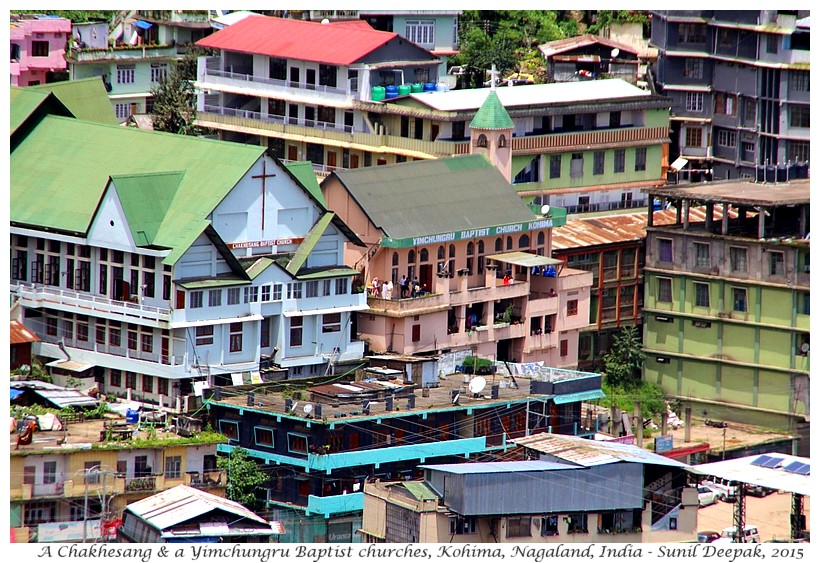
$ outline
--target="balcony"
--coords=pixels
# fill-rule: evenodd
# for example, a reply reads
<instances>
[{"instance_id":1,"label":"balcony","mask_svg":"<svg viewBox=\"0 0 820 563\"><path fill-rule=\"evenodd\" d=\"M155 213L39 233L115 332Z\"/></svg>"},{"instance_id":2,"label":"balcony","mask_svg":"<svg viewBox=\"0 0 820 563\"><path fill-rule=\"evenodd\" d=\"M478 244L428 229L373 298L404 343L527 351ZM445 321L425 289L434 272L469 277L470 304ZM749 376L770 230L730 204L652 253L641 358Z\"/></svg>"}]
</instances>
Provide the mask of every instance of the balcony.
<instances>
[{"instance_id":1,"label":"balcony","mask_svg":"<svg viewBox=\"0 0 820 563\"><path fill-rule=\"evenodd\" d=\"M270 78L215 68L220 63L218 58L206 59L205 69L200 75L199 79L207 83L207 87L220 86L246 89L250 86L257 89L261 92L266 92L268 98L272 92L287 90L289 94L302 97L328 98L327 94L334 98L343 97L348 98L356 94L357 90L356 86L357 82L351 79L346 88L342 88Z\"/></svg>"},{"instance_id":2,"label":"balcony","mask_svg":"<svg viewBox=\"0 0 820 563\"><path fill-rule=\"evenodd\" d=\"M322 514L327 519L332 515L351 512L358 512L363 511L364 505L364 492L353 493L323 497L309 495L307 507L305 511L305 515L316 514Z\"/></svg>"},{"instance_id":3,"label":"balcony","mask_svg":"<svg viewBox=\"0 0 820 563\"><path fill-rule=\"evenodd\" d=\"M171 314L170 309L159 308L126 301L118 301L88 293L80 292L49 286L28 284L24 282L18 282L17 287L13 283L10 290L16 293L25 307L32 308L38 308L47 307L70 312L88 315L92 314L118 320L151 326L158 326L162 323L170 322Z\"/></svg>"},{"instance_id":4,"label":"balcony","mask_svg":"<svg viewBox=\"0 0 820 563\"><path fill-rule=\"evenodd\" d=\"M260 112L220 106L204 105L204 113L238 117L267 123L299 126L314 130L338 131L348 133L353 133L353 127L345 125L301 118L296 118L278 115L264 114Z\"/></svg>"},{"instance_id":5,"label":"balcony","mask_svg":"<svg viewBox=\"0 0 820 563\"><path fill-rule=\"evenodd\" d=\"M561 152L582 146L587 150L598 150L621 147L632 144L637 146L652 143L669 142L669 127L633 127L629 128L560 133L553 133L533 136L513 137L512 142L513 155L537 154Z\"/></svg>"},{"instance_id":6,"label":"balcony","mask_svg":"<svg viewBox=\"0 0 820 563\"><path fill-rule=\"evenodd\" d=\"M157 490L156 477L152 476L145 477L136 477L125 481L125 492L151 492Z\"/></svg>"},{"instance_id":7,"label":"balcony","mask_svg":"<svg viewBox=\"0 0 820 563\"><path fill-rule=\"evenodd\" d=\"M153 45L147 46L144 45L140 46L120 46L112 48L104 49L87 48L83 49L73 49L67 54L66 59L73 64L84 63L108 61L133 61L136 59L156 59L160 58L171 59L177 59L177 48L173 45Z\"/></svg>"},{"instance_id":8,"label":"balcony","mask_svg":"<svg viewBox=\"0 0 820 563\"><path fill-rule=\"evenodd\" d=\"M185 484L196 488L203 489L223 486L226 484L225 475L222 471L216 470L212 471L194 472L187 472L186 475Z\"/></svg>"},{"instance_id":9,"label":"balcony","mask_svg":"<svg viewBox=\"0 0 820 563\"><path fill-rule=\"evenodd\" d=\"M368 296L367 301L370 308L368 312L370 314L385 315L393 317L404 317L437 310L446 310L450 305L450 295L446 294L429 294L422 296L413 298L397 299L384 299L380 297Z\"/></svg>"}]
</instances>

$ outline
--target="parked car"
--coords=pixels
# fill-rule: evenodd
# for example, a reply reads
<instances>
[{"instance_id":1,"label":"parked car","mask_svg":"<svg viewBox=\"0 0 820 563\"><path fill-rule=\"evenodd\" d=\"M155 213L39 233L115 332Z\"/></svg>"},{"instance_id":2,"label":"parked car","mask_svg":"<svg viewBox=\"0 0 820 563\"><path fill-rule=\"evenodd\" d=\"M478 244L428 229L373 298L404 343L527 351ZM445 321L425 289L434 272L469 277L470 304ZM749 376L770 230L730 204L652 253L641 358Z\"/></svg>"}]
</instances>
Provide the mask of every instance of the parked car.
<instances>
[{"instance_id":1,"label":"parked car","mask_svg":"<svg viewBox=\"0 0 820 563\"><path fill-rule=\"evenodd\" d=\"M717 503L718 499L718 492L706 486L697 486L699 508L711 505Z\"/></svg>"},{"instance_id":2,"label":"parked car","mask_svg":"<svg viewBox=\"0 0 820 563\"><path fill-rule=\"evenodd\" d=\"M737 495L737 486L732 484L729 480L717 478L704 480L700 484L700 486L705 486L713 490L717 493L719 500L726 502L734 502Z\"/></svg>"},{"instance_id":3,"label":"parked car","mask_svg":"<svg viewBox=\"0 0 820 563\"><path fill-rule=\"evenodd\" d=\"M721 537L718 539L722 542L741 543L760 543L760 534L757 526L748 524L744 528L742 536L738 537L735 526L731 526L724 528L721 532Z\"/></svg>"},{"instance_id":4,"label":"parked car","mask_svg":"<svg viewBox=\"0 0 820 563\"><path fill-rule=\"evenodd\" d=\"M765 497L775 492L776 490L765 487L758 485L746 485L746 494L756 497Z\"/></svg>"},{"instance_id":5,"label":"parked car","mask_svg":"<svg viewBox=\"0 0 820 563\"><path fill-rule=\"evenodd\" d=\"M697 533L697 543L711 543L721 537L720 533L715 531L702 531Z\"/></svg>"}]
</instances>

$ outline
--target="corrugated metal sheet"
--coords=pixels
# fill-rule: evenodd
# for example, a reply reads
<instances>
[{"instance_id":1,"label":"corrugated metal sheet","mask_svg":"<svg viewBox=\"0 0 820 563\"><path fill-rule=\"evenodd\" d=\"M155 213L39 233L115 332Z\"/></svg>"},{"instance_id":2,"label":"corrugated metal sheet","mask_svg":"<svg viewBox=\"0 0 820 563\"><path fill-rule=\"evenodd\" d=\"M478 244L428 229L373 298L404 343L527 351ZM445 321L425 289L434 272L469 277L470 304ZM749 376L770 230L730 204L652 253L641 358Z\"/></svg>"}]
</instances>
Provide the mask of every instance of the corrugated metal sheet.
<instances>
[{"instance_id":1,"label":"corrugated metal sheet","mask_svg":"<svg viewBox=\"0 0 820 563\"><path fill-rule=\"evenodd\" d=\"M529 461L487 462L452 464L422 465L418 467L424 469L430 469L446 473L459 474L506 473L512 473L557 470L571 468L577 466L570 464L536 460Z\"/></svg>"},{"instance_id":2,"label":"corrugated metal sheet","mask_svg":"<svg viewBox=\"0 0 820 563\"><path fill-rule=\"evenodd\" d=\"M13 345L37 342L41 341L38 336L27 328L20 322L15 320L10 320L10 344Z\"/></svg>"},{"instance_id":3,"label":"corrugated metal sheet","mask_svg":"<svg viewBox=\"0 0 820 563\"><path fill-rule=\"evenodd\" d=\"M617 48L621 51L637 55L638 51L631 46L590 34L548 42L543 45L539 46L539 50L547 57L570 50L591 45L600 44L610 48Z\"/></svg>"},{"instance_id":4,"label":"corrugated metal sheet","mask_svg":"<svg viewBox=\"0 0 820 563\"><path fill-rule=\"evenodd\" d=\"M269 523L264 519L238 503L185 485L180 485L127 505L126 510L140 517L159 530L162 530L214 511L221 511L262 524Z\"/></svg>"},{"instance_id":5,"label":"corrugated metal sheet","mask_svg":"<svg viewBox=\"0 0 820 563\"><path fill-rule=\"evenodd\" d=\"M675 199L686 199L704 202L713 202L718 203L727 202L736 204L785 206L791 204L807 204L810 200L810 179L800 179L781 184L757 183L746 181L732 181L714 182L699 184L684 184L646 191L654 195L663 196Z\"/></svg>"},{"instance_id":6,"label":"corrugated metal sheet","mask_svg":"<svg viewBox=\"0 0 820 563\"><path fill-rule=\"evenodd\" d=\"M809 464L811 459L778 453L767 454L775 458L782 458L783 462L772 468L752 465L753 461L761 456L756 455L694 466L690 471L702 475L709 475L733 481L737 481L802 495L810 496L812 488L811 475L801 475L785 471L783 468L796 461Z\"/></svg>"},{"instance_id":7,"label":"corrugated metal sheet","mask_svg":"<svg viewBox=\"0 0 820 563\"><path fill-rule=\"evenodd\" d=\"M97 407L98 401L82 393L76 389L71 389L59 386L54 384L41 381L16 381L11 383L11 388L23 390L27 389L59 408L80 406L85 407Z\"/></svg>"},{"instance_id":8,"label":"corrugated metal sheet","mask_svg":"<svg viewBox=\"0 0 820 563\"><path fill-rule=\"evenodd\" d=\"M391 238L399 239L529 221L537 218L496 168L479 154L449 158L339 171L335 174L374 223Z\"/></svg>"},{"instance_id":9,"label":"corrugated metal sheet","mask_svg":"<svg viewBox=\"0 0 820 563\"><path fill-rule=\"evenodd\" d=\"M640 464L649 464L679 467L690 467L685 464L656 454L635 446L613 442L598 441L562 435L541 433L510 440L516 444L531 449L556 459L565 461L588 467L617 463L622 461Z\"/></svg>"},{"instance_id":10,"label":"corrugated metal sheet","mask_svg":"<svg viewBox=\"0 0 820 563\"><path fill-rule=\"evenodd\" d=\"M559 512L628 509L643 507L643 475L642 466L622 463L613 463L605 466L587 468L573 467L562 469L538 471L453 474L441 472L433 469L431 483L444 498L445 504L454 511L462 515L535 514Z\"/></svg>"},{"instance_id":11,"label":"corrugated metal sheet","mask_svg":"<svg viewBox=\"0 0 820 563\"><path fill-rule=\"evenodd\" d=\"M363 58L368 54L399 36L395 33L379 31L361 26L347 26L325 25L314 22L268 17L250 17L239 21L199 41L198 45L213 48L275 57L340 65L348 65Z\"/></svg>"}]
</instances>

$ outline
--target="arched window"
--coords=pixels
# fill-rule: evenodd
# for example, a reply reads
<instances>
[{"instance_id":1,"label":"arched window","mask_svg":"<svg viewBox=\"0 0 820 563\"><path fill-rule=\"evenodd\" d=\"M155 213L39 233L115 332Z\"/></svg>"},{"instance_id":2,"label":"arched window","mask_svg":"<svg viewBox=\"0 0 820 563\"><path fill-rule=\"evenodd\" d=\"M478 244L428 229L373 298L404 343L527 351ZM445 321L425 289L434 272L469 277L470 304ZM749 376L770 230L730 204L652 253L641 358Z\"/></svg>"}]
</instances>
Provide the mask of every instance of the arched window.
<instances>
[{"instance_id":1,"label":"arched window","mask_svg":"<svg viewBox=\"0 0 820 563\"><path fill-rule=\"evenodd\" d=\"M499 252L503 251L503 241L501 237L498 237L495 242L495 252Z\"/></svg>"},{"instance_id":2,"label":"arched window","mask_svg":"<svg viewBox=\"0 0 820 563\"><path fill-rule=\"evenodd\" d=\"M399 264L399 257L398 252L394 252L392 258L392 265L394 266L398 266Z\"/></svg>"},{"instance_id":3,"label":"arched window","mask_svg":"<svg viewBox=\"0 0 820 563\"><path fill-rule=\"evenodd\" d=\"M537 245L542 247L545 243L545 235L543 231L540 231L537 236Z\"/></svg>"},{"instance_id":4,"label":"arched window","mask_svg":"<svg viewBox=\"0 0 820 563\"><path fill-rule=\"evenodd\" d=\"M391 279L394 281L398 281L399 277L399 270L398 266L399 262L399 257L398 252L393 252L392 261Z\"/></svg>"},{"instance_id":5,"label":"arched window","mask_svg":"<svg viewBox=\"0 0 820 563\"><path fill-rule=\"evenodd\" d=\"M412 265L416 263L416 255L415 250L411 249L408 252L408 265Z\"/></svg>"},{"instance_id":6,"label":"arched window","mask_svg":"<svg viewBox=\"0 0 820 563\"><path fill-rule=\"evenodd\" d=\"M419 255L419 259L421 263L425 263L429 261L429 256L428 249L424 248L420 250Z\"/></svg>"},{"instance_id":7,"label":"arched window","mask_svg":"<svg viewBox=\"0 0 820 563\"><path fill-rule=\"evenodd\" d=\"M476 142L476 146L486 148L488 145L488 141L486 135L482 134L480 134L477 139Z\"/></svg>"},{"instance_id":8,"label":"arched window","mask_svg":"<svg viewBox=\"0 0 820 563\"><path fill-rule=\"evenodd\" d=\"M507 236L507 239L506 244L507 250L512 250L513 248L513 239L511 236Z\"/></svg>"},{"instance_id":9,"label":"arched window","mask_svg":"<svg viewBox=\"0 0 820 563\"><path fill-rule=\"evenodd\" d=\"M455 268L455 264L456 248L454 244L449 244L449 254L448 269L449 277L454 277Z\"/></svg>"},{"instance_id":10,"label":"arched window","mask_svg":"<svg viewBox=\"0 0 820 563\"><path fill-rule=\"evenodd\" d=\"M477 245L478 259L478 267L477 269L479 274L484 273L485 259L484 257L485 249L484 241L480 240Z\"/></svg>"},{"instance_id":11,"label":"arched window","mask_svg":"<svg viewBox=\"0 0 820 563\"><path fill-rule=\"evenodd\" d=\"M526 234L524 234L520 236L518 244L519 249L524 248L529 248L530 242L529 236Z\"/></svg>"},{"instance_id":12,"label":"arched window","mask_svg":"<svg viewBox=\"0 0 820 563\"><path fill-rule=\"evenodd\" d=\"M499 148L502 148L507 146L507 140L505 135L501 135L499 138L498 143Z\"/></svg>"},{"instance_id":13,"label":"arched window","mask_svg":"<svg viewBox=\"0 0 820 563\"><path fill-rule=\"evenodd\" d=\"M444 245L440 245L438 248L437 253L437 258L442 261L445 257L445 249Z\"/></svg>"},{"instance_id":14,"label":"arched window","mask_svg":"<svg viewBox=\"0 0 820 563\"><path fill-rule=\"evenodd\" d=\"M475 246L473 242L468 242L466 252L468 256L473 256L474 252Z\"/></svg>"}]
</instances>

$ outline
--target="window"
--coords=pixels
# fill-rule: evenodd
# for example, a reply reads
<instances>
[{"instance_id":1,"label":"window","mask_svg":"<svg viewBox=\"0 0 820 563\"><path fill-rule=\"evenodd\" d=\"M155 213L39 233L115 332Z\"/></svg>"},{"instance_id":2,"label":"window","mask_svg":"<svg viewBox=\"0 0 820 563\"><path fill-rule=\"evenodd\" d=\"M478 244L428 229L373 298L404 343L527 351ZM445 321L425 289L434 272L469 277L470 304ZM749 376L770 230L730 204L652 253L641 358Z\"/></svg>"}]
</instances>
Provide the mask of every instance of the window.
<instances>
[{"instance_id":1,"label":"window","mask_svg":"<svg viewBox=\"0 0 820 563\"><path fill-rule=\"evenodd\" d=\"M488 145L488 140L485 134L480 134L477 138L475 146L483 148L486 148Z\"/></svg>"},{"instance_id":2,"label":"window","mask_svg":"<svg viewBox=\"0 0 820 563\"><path fill-rule=\"evenodd\" d=\"M25 466L24 469L23 483L32 485L36 483L36 466Z\"/></svg>"},{"instance_id":3,"label":"window","mask_svg":"<svg viewBox=\"0 0 820 563\"><path fill-rule=\"evenodd\" d=\"M53 522L56 509L55 503L51 501L29 501L24 504L24 525L30 527L36 527L36 524Z\"/></svg>"},{"instance_id":4,"label":"window","mask_svg":"<svg viewBox=\"0 0 820 563\"><path fill-rule=\"evenodd\" d=\"M583 153L572 153L571 160L571 165L570 176L573 178L579 178L583 177L583 164L584 160L583 157Z\"/></svg>"},{"instance_id":5,"label":"window","mask_svg":"<svg viewBox=\"0 0 820 563\"><path fill-rule=\"evenodd\" d=\"M348 293L348 278L340 278L336 279L335 288L335 293L338 295L343 295Z\"/></svg>"},{"instance_id":6,"label":"window","mask_svg":"<svg viewBox=\"0 0 820 563\"><path fill-rule=\"evenodd\" d=\"M121 387L122 383L122 374L120 370L111 369L109 376L109 382L110 386L115 387Z\"/></svg>"},{"instance_id":7,"label":"window","mask_svg":"<svg viewBox=\"0 0 820 563\"><path fill-rule=\"evenodd\" d=\"M271 300L271 286L270 284L266 284L261 287L261 301L264 302L270 302Z\"/></svg>"},{"instance_id":8,"label":"window","mask_svg":"<svg viewBox=\"0 0 820 563\"><path fill-rule=\"evenodd\" d=\"M561 155L550 155L550 178L552 179L561 177Z\"/></svg>"},{"instance_id":9,"label":"window","mask_svg":"<svg viewBox=\"0 0 820 563\"><path fill-rule=\"evenodd\" d=\"M807 105L789 105L789 123L791 127L800 128L810 128L810 107Z\"/></svg>"},{"instance_id":10,"label":"window","mask_svg":"<svg viewBox=\"0 0 820 563\"><path fill-rule=\"evenodd\" d=\"M699 127L686 127L686 133L685 142L687 147L693 147L698 148L702 146L702 129Z\"/></svg>"},{"instance_id":11,"label":"window","mask_svg":"<svg viewBox=\"0 0 820 563\"><path fill-rule=\"evenodd\" d=\"M49 57L49 41L31 41L31 55L34 57Z\"/></svg>"},{"instance_id":12,"label":"window","mask_svg":"<svg viewBox=\"0 0 820 563\"><path fill-rule=\"evenodd\" d=\"M658 239L658 260L664 262L673 262L673 245L671 239Z\"/></svg>"},{"instance_id":13,"label":"window","mask_svg":"<svg viewBox=\"0 0 820 563\"><path fill-rule=\"evenodd\" d=\"M327 279L322 281L322 290L321 295L323 296L327 296L331 295L331 280ZM399 277L397 275L393 277L395 278Z\"/></svg>"},{"instance_id":14,"label":"window","mask_svg":"<svg viewBox=\"0 0 820 563\"><path fill-rule=\"evenodd\" d=\"M290 334L289 345L292 347L297 347L302 346L303 330L303 317L299 316L290 318Z\"/></svg>"},{"instance_id":15,"label":"window","mask_svg":"<svg viewBox=\"0 0 820 563\"><path fill-rule=\"evenodd\" d=\"M781 276L785 275L784 264L784 253L777 251L770 251L770 275Z\"/></svg>"},{"instance_id":16,"label":"window","mask_svg":"<svg viewBox=\"0 0 820 563\"><path fill-rule=\"evenodd\" d=\"M144 374L143 373L141 377L142 381L142 391L145 393L153 393L153 385L154 377Z\"/></svg>"},{"instance_id":17,"label":"window","mask_svg":"<svg viewBox=\"0 0 820 563\"><path fill-rule=\"evenodd\" d=\"M559 534L558 529L558 515L551 515L542 517L541 522L541 536L555 536Z\"/></svg>"},{"instance_id":18,"label":"window","mask_svg":"<svg viewBox=\"0 0 820 563\"><path fill-rule=\"evenodd\" d=\"M152 83L160 82L166 79L168 70L168 66L167 63L151 63L150 74L150 79Z\"/></svg>"},{"instance_id":19,"label":"window","mask_svg":"<svg viewBox=\"0 0 820 563\"><path fill-rule=\"evenodd\" d=\"M231 441L239 441L238 423L234 421L221 420L218 422L219 432L227 437Z\"/></svg>"},{"instance_id":20,"label":"window","mask_svg":"<svg viewBox=\"0 0 820 563\"><path fill-rule=\"evenodd\" d=\"M43 484L52 484L56 482L57 465L57 461L45 461L43 467Z\"/></svg>"},{"instance_id":21,"label":"window","mask_svg":"<svg viewBox=\"0 0 820 563\"><path fill-rule=\"evenodd\" d=\"M657 302L672 303L672 278L658 278L658 285Z\"/></svg>"},{"instance_id":22,"label":"window","mask_svg":"<svg viewBox=\"0 0 820 563\"><path fill-rule=\"evenodd\" d=\"M578 299L567 300L567 316L578 315Z\"/></svg>"},{"instance_id":23,"label":"window","mask_svg":"<svg viewBox=\"0 0 820 563\"><path fill-rule=\"evenodd\" d=\"M686 111L693 112L702 112L703 108L704 96L702 92L686 92Z\"/></svg>"},{"instance_id":24,"label":"window","mask_svg":"<svg viewBox=\"0 0 820 563\"><path fill-rule=\"evenodd\" d=\"M755 158L755 144L756 143L752 142L745 141L741 143L742 152L741 155L741 160L749 162L754 162Z\"/></svg>"},{"instance_id":25,"label":"window","mask_svg":"<svg viewBox=\"0 0 820 563\"><path fill-rule=\"evenodd\" d=\"M129 65L117 65L116 78L116 82L119 84L131 84L135 82L135 67L134 63Z\"/></svg>"},{"instance_id":26,"label":"window","mask_svg":"<svg viewBox=\"0 0 820 563\"><path fill-rule=\"evenodd\" d=\"M235 305L240 303L240 288L227 288L227 305Z\"/></svg>"},{"instance_id":27,"label":"window","mask_svg":"<svg viewBox=\"0 0 820 563\"><path fill-rule=\"evenodd\" d=\"M707 283L694 282L695 296L695 306L702 307L710 307L710 296L709 291L710 285Z\"/></svg>"},{"instance_id":28,"label":"window","mask_svg":"<svg viewBox=\"0 0 820 563\"><path fill-rule=\"evenodd\" d=\"M418 324L414 324L416 325L412 325L411 334L411 341L414 342L419 342L421 339L421 326Z\"/></svg>"},{"instance_id":29,"label":"window","mask_svg":"<svg viewBox=\"0 0 820 563\"><path fill-rule=\"evenodd\" d=\"M727 130L719 130L717 137L717 143L719 146L732 147L736 147L737 143L737 137L736 132Z\"/></svg>"},{"instance_id":30,"label":"window","mask_svg":"<svg viewBox=\"0 0 820 563\"><path fill-rule=\"evenodd\" d=\"M136 373L134 372L126 371L125 376L125 387L129 389L136 390Z\"/></svg>"},{"instance_id":31,"label":"window","mask_svg":"<svg viewBox=\"0 0 820 563\"><path fill-rule=\"evenodd\" d=\"M308 454L308 440L307 436L296 434L288 433L288 451L292 453L301 453Z\"/></svg>"},{"instance_id":32,"label":"window","mask_svg":"<svg viewBox=\"0 0 820 563\"><path fill-rule=\"evenodd\" d=\"M697 58L687 58L685 62L684 75L686 77L696 79L703 79L703 59Z\"/></svg>"},{"instance_id":33,"label":"window","mask_svg":"<svg viewBox=\"0 0 820 563\"><path fill-rule=\"evenodd\" d=\"M210 325L208 326L200 326L196 327L196 345L198 346L209 345L213 344L214 326Z\"/></svg>"},{"instance_id":34,"label":"window","mask_svg":"<svg viewBox=\"0 0 820 563\"><path fill-rule=\"evenodd\" d=\"M433 47L435 40L435 20L407 20L405 28L405 38L423 47Z\"/></svg>"},{"instance_id":35,"label":"window","mask_svg":"<svg viewBox=\"0 0 820 563\"><path fill-rule=\"evenodd\" d=\"M256 427L254 430L254 436L256 445L264 446L272 448L274 445L274 436L272 428Z\"/></svg>"},{"instance_id":36,"label":"window","mask_svg":"<svg viewBox=\"0 0 820 563\"><path fill-rule=\"evenodd\" d=\"M733 310L737 312L747 312L747 290L744 288L732 287L733 303Z\"/></svg>"},{"instance_id":37,"label":"window","mask_svg":"<svg viewBox=\"0 0 820 563\"><path fill-rule=\"evenodd\" d=\"M131 103L116 103L114 108L115 110L115 114L118 119L124 119L128 118L131 114Z\"/></svg>"},{"instance_id":38,"label":"window","mask_svg":"<svg viewBox=\"0 0 820 563\"><path fill-rule=\"evenodd\" d=\"M165 460L165 477L172 479L177 479L181 477L181 456L168 456Z\"/></svg>"},{"instance_id":39,"label":"window","mask_svg":"<svg viewBox=\"0 0 820 563\"><path fill-rule=\"evenodd\" d=\"M568 340L561 340L559 346L559 353L561 357L564 357L568 355Z\"/></svg>"},{"instance_id":40,"label":"window","mask_svg":"<svg viewBox=\"0 0 820 563\"><path fill-rule=\"evenodd\" d=\"M341 329L341 313L332 313L330 314L324 314L323 318L322 333L339 332Z\"/></svg>"},{"instance_id":41,"label":"window","mask_svg":"<svg viewBox=\"0 0 820 563\"><path fill-rule=\"evenodd\" d=\"M531 517L513 517L507 519L507 532L506 537L510 538L515 537L527 537L531 536Z\"/></svg>"},{"instance_id":42,"label":"window","mask_svg":"<svg viewBox=\"0 0 820 563\"><path fill-rule=\"evenodd\" d=\"M275 301L281 301L282 299L282 284L276 282L273 286L273 291L272 300Z\"/></svg>"},{"instance_id":43,"label":"window","mask_svg":"<svg viewBox=\"0 0 820 563\"><path fill-rule=\"evenodd\" d=\"M476 517L472 516L465 517L461 516L457 516L450 519L450 534L453 535L476 534Z\"/></svg>"},{"instance_id":44,"label":"window","mask_svg":"<svg viewBox=\"0 0 820 563\"><path fill-rule=\"evenodd\" d=\"M158 386L157 393L164 396L168 396L169 392L169 380L165 378L159 377L157 378Z\"/></svg>"},{"instance_id":45,"label":"window","mask_svg":"<svg viewBox=\"0 0 820 563\"><path fill-rule=\"evenodd\" d=\"M778 46L780 41L780 37L775 34L770 34L766 36L767 41L766 42L766 52L769 54L778 54Z\"/></svg>"},{"instance_id":46,"label":"window","mask_svg":"<svg viewBox=\"0 0 820 563\"><path fill-rule=\"evenodd\" d=\"M313 280L306 282L305 286L306 292L306 298L313 298L318 296L318 280Z\"/></svg>"},{"instance_id":47,"label":"window","mask_svg":"<svg viewBox=\"0 0 820 563\"><path fill-rule=\"evenodd\" d=\"M192 291L189 295L189 308L199 308L203 307L203 291Z\"/></svg>"},{"instance_id":48,"label":"window","mask_svg":"<svg viewBox=\"0 0 820 563\"><path fill-rule=\"evenodd\" d=\"M616 149L614 153L614 173L623 173L625 170L625 149Z\"/></svg>"},{"instance_id":49,"label":"window","mask_svg":"<svg viewBox=\"0 0 820 563\"><path fill-rule=\"evenodd\" d=\"M258 302L259 298L259 288L256 286L244 287L244 303L253 303Z\"/></svg>"},{"instance_id":50,"label":"window","mask_svg":"<svg viewBox=\"0 0 820 563\"><path fill-rule=\"evenodd\" d=\"M213 290L209 290L208 296L209 298L208 303L209 301L209 307L214 307L221 306L221 296L222 292L218 289Z\"/></svg>"},{"instance_id":51,"label":"window","mask_svg":"<svg viewBox=\"0 0 820 563\"><path fill-rule=\"evenodd\" d=\"M789 79L790 83L790 89L795 92L810 92L810 75L809 71L790 71L790 75Z\"/></svg>"},{"instance_id":52,"label":"window","mask_svg":"<svg viewBox=\"0 0 820 563\"><path fill-rule=\"evenodd\" d=\"M690 43L700 44L705 43L705 25L701 24L693 24L683 23L678 25L678 43Z\"/></svg>"},{"instance_id":53,"label":"window","mask_svg":"<svg viewBox=\"0 0 820 563\"><path fill-rule=\"evenodd\" d=\"M694 243L695 255L695 266L698 268L711 268L710 249L709 244L705 243Z\"/></svg>"},{"instance_id":54,"label":"window","mask_svg":"<svg viewBox=\"0 0 820 563\"><path fill-rule=\"evenodd\" d=\"M337 85L337 66L333 65L321 64L319 66L319 84L323 86L327 86L335 88Z\"/></svg>"},{"instance_id":55,"label":"window","mask_svg":"<svg viewBox=\"0 0 820 563\"><path fill-rule=\"evenodd\" d=\"M646 170L646 163L647 151L646 147L639 147L635 149L635 171L642 171Z\"/></svg>"},{"instance_id":56,"label":"window","mask_svg":"<svg viewBox=\"0 0 820 563\"><path fill-rule=\"evenodd\" d=\"M807 141L787 141L787 160L791 160L797 162L808 162L810 151L810 143Z\"/></svg>"},{"instance_id":57,"label":"window","mask_svg":"<svg viewBox=\"0 0 820 563\"><path fill-rule=\"evenodd\" d=\"M302 282L292 282L288 284L288 299L298 299L302 298Z\"/></svg>"},{"instance_id":58,"label":"window","mask_svg":"<svg viewBox=\"0 0 820 563\"><path fill-rule=\"evenodd\" d=\"M605 159L605 151L596 151L594 154L593 173L596 175L600 175L604 173Z\"/></svg>"},{"instance_id":59,"label":"window","mask_svg":"<svg viewBox=\"0 0 820 563\"><path fill-rule=\"evenodd\" d=\"M240 322L236 323L230 323L229 328L229 349L231 353L242 351L242 338L243 324Z\"/></svg>"},{"instance_id":60,"label":"window","mask_svg":"<svg viewBox=\"0 0 820 563\"><path fill-rule=\"evenodd\" d=\"M806 315L810 315L810 292L802 292L798 294L800 299L798 313Z\"/></svg>"},{"instance_id":61,"label":"window","mask_svg":"<svg viewBox=\"0 0 820 563\"><path fill-rule=\"evenodd\" d=\"M568 533L575 534L588 533L587 514L585 513L570 513L565 519L568 526Z\"/></svg>"},{"instance_id":62,"label":"window","mask_svg":"<svg viewBox=\"0 0 820 563\"><path fill-rule=\"evenodd\" d=\"M84 483L89 484L98 484L100 481L100 468L101 462L99 461L84 462Z\"/></svg>"}]
</instances>

